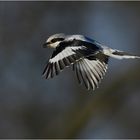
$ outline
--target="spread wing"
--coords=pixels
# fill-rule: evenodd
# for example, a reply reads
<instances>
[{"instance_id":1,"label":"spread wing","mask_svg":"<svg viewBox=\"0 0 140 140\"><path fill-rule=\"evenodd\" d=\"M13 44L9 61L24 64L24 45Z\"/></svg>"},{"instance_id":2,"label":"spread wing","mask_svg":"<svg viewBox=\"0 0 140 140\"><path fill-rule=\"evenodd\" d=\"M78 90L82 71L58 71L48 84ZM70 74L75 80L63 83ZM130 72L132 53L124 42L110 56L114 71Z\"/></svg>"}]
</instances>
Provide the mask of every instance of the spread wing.
<instances>
[{"instance_id":1,"label":"spread wing","mask_svg":"<svg viewBox=\"0 0 140 140\"><path fill-rule=\"evenodd\" d=\"M81 59L73 65L73 69L75 72L77 76L78 80L80 84L84 83L85 87L89 90L90 88L94 90L94 89L98 87L98 86L101 81L101 80L105 74L107 69L107 64L108 58L106 58L106 61L102 61L101 59L94 59L84 58L82 59Z\"/></svg>"},{"instance_id":2,"label":"spread wing","mask_svg":"<svg viewBox=\"0 0 140 140\"><path fill-rule=\"evenodd\" d=\"M95 54L99 51L100 48L95 44L84 41L73 39L75 40L64 42L62 42L56 49L53 53L52 56L49 61L44 70L43 75L44 77L45 75L46 79L51 77L51 78L58 74L66 67L70 66L70 65L75 63L81 59L88 56Z\"/></svg>"},{"instance_id":3,"label":"spread wing","mask_svg":"<svg viewBox=\"0 0 140 140\"><path fill-rule=\"evenodd\" d=\"M54 76L59 74L61 70L62 71L65 67L67 67L74 63L83 57L83 54L82 53L78 53L74 51L86 49L86 47L82 46L71 46L69 47L63 48L59 47L53 52L52 56L49 60L49 61L44 70L43 75L44 77L45 75L46 79L52 77L50 78L54 77Z\"/></svg>"}]
</instances>

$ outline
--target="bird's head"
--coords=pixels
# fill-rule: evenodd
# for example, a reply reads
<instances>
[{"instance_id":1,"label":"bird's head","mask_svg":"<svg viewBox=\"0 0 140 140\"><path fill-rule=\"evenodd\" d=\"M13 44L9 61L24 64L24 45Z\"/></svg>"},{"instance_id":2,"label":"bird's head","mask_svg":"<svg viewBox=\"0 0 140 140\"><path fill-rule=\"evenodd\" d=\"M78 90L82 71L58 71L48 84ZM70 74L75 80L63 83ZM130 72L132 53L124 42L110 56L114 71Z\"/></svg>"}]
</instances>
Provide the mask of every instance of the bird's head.
<instances>
[{"instance_id":1,"label":"bird's head","mask_svg":"<svg viewBox=\"0 0 140 140\"><path fill-rule=\"evenodd\" d=\"M43 45L44 48L48 47L53 48L54 48L58 47L61 42L65 40L66 36L65 34L59 33L60 34L55 34L49 37Z\"/></svg>"}]
</instances>

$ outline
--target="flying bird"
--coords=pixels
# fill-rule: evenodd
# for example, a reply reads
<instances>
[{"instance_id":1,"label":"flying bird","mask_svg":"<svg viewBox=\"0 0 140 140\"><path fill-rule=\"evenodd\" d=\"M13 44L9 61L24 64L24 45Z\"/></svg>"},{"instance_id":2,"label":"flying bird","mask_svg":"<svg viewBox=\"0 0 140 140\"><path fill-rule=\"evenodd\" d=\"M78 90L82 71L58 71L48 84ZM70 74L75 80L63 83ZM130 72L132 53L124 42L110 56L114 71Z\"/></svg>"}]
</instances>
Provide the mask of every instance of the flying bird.
<instances>
[{"instance_id":1,"label":"flying bird","mask_svg":"<svg viewBox=\"0 0 140 140\"><path fill-rule=\"evenodd\" d=\"M93 89L93 90L98 87L101 80L107 71L109 58L111 57L119 59L131 59L140 58L140 56L131 55L131 54L118 50L107 47L92 39L82 35L66 35L62 33L58 33L60 34L55 34L49 37L43 45L44 48L48 47L53 48L54 48L54 50L43 72L43 76L47 79L49 78L53 78L54 76L59 74L65 67L69 67L72 66L74 71L75 71L77 78L80 84L84 84L87 89Z\"/></svg>"}]
</instances>

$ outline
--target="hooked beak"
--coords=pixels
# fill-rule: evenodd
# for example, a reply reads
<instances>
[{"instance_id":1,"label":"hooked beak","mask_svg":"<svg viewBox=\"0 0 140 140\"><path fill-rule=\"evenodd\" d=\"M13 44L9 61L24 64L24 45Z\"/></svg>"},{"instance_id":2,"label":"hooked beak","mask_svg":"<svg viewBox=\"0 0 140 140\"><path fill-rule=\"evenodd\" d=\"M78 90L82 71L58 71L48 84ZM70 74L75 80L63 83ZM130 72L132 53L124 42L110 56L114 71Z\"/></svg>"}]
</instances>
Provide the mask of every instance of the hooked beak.
<instances>
[{"instance_id":1,"label":"hooked beak","mask_svg":"<svg viewBox=\"0 0 140 140\"><path fill-rule=\"evenodd\" d=\"M43 48L49 47L50 43L49 42L45 42L43 45Z\"/></svg>"}]
</instances>

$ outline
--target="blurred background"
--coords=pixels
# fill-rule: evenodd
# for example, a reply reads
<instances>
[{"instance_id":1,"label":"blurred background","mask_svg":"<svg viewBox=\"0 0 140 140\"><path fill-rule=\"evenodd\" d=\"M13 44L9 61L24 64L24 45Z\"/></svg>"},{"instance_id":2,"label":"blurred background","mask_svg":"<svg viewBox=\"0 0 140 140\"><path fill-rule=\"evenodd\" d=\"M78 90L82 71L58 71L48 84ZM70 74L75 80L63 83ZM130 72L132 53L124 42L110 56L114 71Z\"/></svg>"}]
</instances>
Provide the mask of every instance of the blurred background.
<instances>
[{"instance_id":1,"label":"blurred background","mask_svg":"<svg viewBox=\"0 0 140 140\"><path fill-rule=\"evenodd\" d=\"M140 2L85 2L46 2L48 1L40 2L7 2L0 2L0 138L140 138L140 60L121 60L110 59L108 72L100 84L100 88L93 91L87 91L84 86L80 86L77 81L75 74L72 70L67 68L59 75L47 81L41 75L45 65L49 58L53 50L46 48L47 49L42 48L42 45L49 36L56 33L77 34L82 34L90 37L107 46L129 52L135 54L140 55Z\"/></svg>"}]
</instances>

